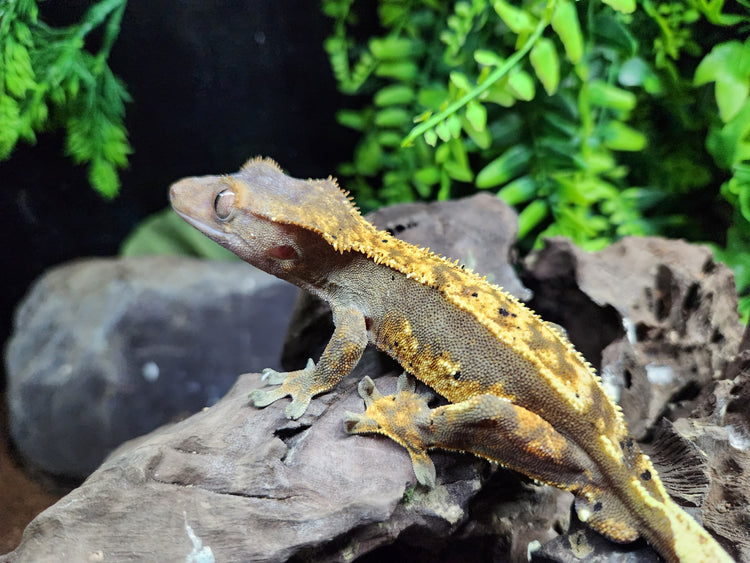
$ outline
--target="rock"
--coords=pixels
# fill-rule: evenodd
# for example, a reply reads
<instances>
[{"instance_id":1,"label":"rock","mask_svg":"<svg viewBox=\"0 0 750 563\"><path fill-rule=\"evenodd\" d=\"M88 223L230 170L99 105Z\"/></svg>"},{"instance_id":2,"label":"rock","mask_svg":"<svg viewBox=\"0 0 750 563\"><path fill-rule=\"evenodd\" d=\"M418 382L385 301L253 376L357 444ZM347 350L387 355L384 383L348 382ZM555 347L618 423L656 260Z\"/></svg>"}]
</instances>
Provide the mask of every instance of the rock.
<instances>
[{"instance_id":1,"label":"rock","mask_svg":"<svg viewBox=\"0 0 750 563\"><path fill-rule=\"evenodd\" d=\"M717 380L699 400L695 418L679 418L674 425L676 435L696 445L706 456L710 477L705 504L702 508L704 526L717 536L720 541L738 561L750 561L750 538L748 534L750 518L750 411L748 404L750 397L750 345L749 341L736 358L736 362L729 366L726 372L734 377ZM750 328L745 333L750 336Z\"/></svg>"},{"instance_id":2,"label":"rock","mask_svg":"<svg viewBox=\"0 0 750 563\"><path fill-rule=\"evenodd\" d=\"M466 502L480 486L475 471L458 470L431 492L414 491L414 478L408 453L387 439L346 435L342 421L346 410L361 411L364 407L356 392L356 377L347 377L340 393L331 393L314 402L312 412L293 423L284 418L284 401L261 410L248 406L247 393L262 384L259 373L242 376L230 392L218 403L187 419L121 446L84 484L37 517L26 530L20 548L1 561L59 561L61 554L73 561L123 559L162 561L184 561L189 554L210 553L218 561L283 561L293 557L332 561L348 560L384 542L389 542L407 528L431 530L446 536L467 519ZM395 378L380 378L378 383L387 393L395 389Z\"/></svg>"},{"instance_id":3,"label":"rock","mask_svg":"<svg viewBox=\"0 0 750 563\"><path fill-rule=\"evenodd\" d=\"M51 270L35 284L17 311L14 334L8 344L6 358L10 428L17 448L27 461L49 473L83 479L118 445L174 419L182 418L216 402L230 388L240 373L278 365L286 324L297 289L243 263L215 263L193 259L140 258L136 259L93 259L75 262Z\"/></svg>"}]
</instances>

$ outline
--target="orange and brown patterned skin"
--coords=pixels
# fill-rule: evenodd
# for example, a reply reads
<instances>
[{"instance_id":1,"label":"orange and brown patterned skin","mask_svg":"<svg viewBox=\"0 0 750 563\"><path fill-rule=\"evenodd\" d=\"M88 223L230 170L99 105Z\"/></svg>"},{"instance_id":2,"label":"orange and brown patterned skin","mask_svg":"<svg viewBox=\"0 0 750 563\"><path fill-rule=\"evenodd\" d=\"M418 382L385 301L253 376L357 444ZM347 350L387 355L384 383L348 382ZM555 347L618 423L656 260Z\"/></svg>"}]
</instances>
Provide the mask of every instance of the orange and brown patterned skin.
<instances>
[{"instance_id":1,"label":"orange and brown patterned skin","mask_svg":"<svg viewBox=\"0 0 750 563\"><path fill-rule=\"evenodd\" d=\"M434 486L435 470L425 450L435 447L473 452L538 480L575 493L578 516L596 530L615 541L633 541L640 533L669 561L733 561L712 537L670 499L651 463L628 433L619 408L606 396L592 368L560 332L501 289L457 263L396 239L367 222L333 180L300 180L289 177L270 159L250 159L237 174L182 179L169 189L173 209L190 224L249 263L315 294L330 302L336 328L320 360L292 373L267 372L268 382L279 386L253 392L250 400L259 408L287 396L293 397L285 412L293 419L302 416L313 396L330 390L355 367L368 341L395 358L407 371L453 403L432 410L402 377L397 395L383 397L367 377L359 386L368 408L363 415L349 415L345 424L350 433L377 432L388 436L408 448L419 483Z\"/></svg>"}]
</instances>

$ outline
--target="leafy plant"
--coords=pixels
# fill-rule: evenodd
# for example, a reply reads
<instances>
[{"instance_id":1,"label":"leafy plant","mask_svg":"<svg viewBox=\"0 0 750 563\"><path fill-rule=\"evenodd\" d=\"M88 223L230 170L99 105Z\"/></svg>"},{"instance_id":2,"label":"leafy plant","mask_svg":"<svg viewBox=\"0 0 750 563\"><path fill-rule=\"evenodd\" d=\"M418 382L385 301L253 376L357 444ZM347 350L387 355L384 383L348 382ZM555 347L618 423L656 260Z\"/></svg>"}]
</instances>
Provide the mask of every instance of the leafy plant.
<instances>
[{"instance_id":1,"label":"leafy plant","mask_svg":"<svg viewBox=\"0 0 750 563\"><path fill-rule=\"evenodd\" d=\"M104 197L115 197L120 187L117 169L127 165L127 157L131 150L123 123L124 105L130 99L122 83L116 78L107 64L108 56L119 31L126 0L101 0L90 7L79 24L62 29L53 29L39 20L37 3L33 0L0 0L0 159L7 159L19 141L35 142L37 133L62 126L66 131L66 151L75 162L89 164L89 182ZM84 48L91 31L103 26L100 48L95 55Z\"/></svg>"},{"instance_id":2,"label":"leafy plant","mask_svg":"<svg viewBox=\"0 0 750 563\"><path fill-rule=\"evenodd\" d=\"M597 249L624 235L664 234L714 242L719 257L734 267L739 286L746 293L740 307L746 318L750 305L750 107L748 100L750 45L747 35L750 6L743 0L728 13L722 0L651 1L619 0L526 0L511 3L505 0L379 0L377 14L383 34L363 39L354 0L323 0L324 10L336 23L325 45L341 92L365 96L364 108L339 111L339 122L361 133L352 161L339 170L362 206L371 207L420 198L446 199L478 190L492 190L520 210L520 234L525 245L539 244L542 237L565 235L584 248Z\"/></svg>"},{"instance_id":3,"label":"leafy plant","mask_svg":"<svg viewBox=\"0 0 750 563\"><path fill-rule=\"evenodd\" d=\"M719 119L714 119L710 127L706 145L718 167L731 172L731 177L721 185L721 194L733 207L732 223L728 230L725 246L715 248L718 257L733 268L738 286L745 296L740 302L740 310L746 320L750 314L750 99L749 95L750 81L750 39L744 42L732 41L719 44L703 59L696 70L694 79L696 86L714 82L716 100L719 112Z\"/></svg>"}]
</instances>

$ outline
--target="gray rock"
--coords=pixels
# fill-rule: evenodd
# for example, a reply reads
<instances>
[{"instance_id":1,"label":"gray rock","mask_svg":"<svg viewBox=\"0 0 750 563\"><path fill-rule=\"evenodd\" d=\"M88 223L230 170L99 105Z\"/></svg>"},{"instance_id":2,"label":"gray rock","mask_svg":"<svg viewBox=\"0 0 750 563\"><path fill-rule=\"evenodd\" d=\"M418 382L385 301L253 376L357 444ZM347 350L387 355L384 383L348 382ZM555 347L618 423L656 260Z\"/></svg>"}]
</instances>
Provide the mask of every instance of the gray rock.
<instances>
[{"instance_id":1,"label":"gray rock","mask_svg":"<svg viewBox=\"0 0 750 563\"><path fill-rule=\"evenodd\" d=\"M708 392L702 394L696 414L703 415L693 418L680 418L673 424L677 435L695 445L706 456L710 477L705 504L701 510L704 526L711 531L738 561L750 561L750 476L750 409L747 404L750 397L750 347L746 347L741 356L740 372L730 379L721 379L708 388Z\"/></svg>"},{"instance_id":2,"label":"gray rock","mask_svg":"<svg viewBox=\"0 0 750 563\"><path fill-rule=\"evenodd\" d=\"M555 538L532 553L531 562L550 563L660 563L663 559L641 539L628 544L617 544L610 541L595 532L574 518L570 527L565 534Z\"/></svg>"},{"instance_id":3,"label":"gray rock","mask_svg":"<svg viewBox=\"0 0 750 563\"><path fill-rule=\"evenodd\" d=\"M389 440L345 434L342 421L346 410L363 411L363 405L355 390L356 378L347 378L340 393L329 394L314 402L313 411L296 422L286 421L283 400L262 410L248 406L247 393L262 384L259 374L244 375L220 402L185 420L123 445L81 486L40 515L27 528L20 548L0 561L121 560L180 561L202 552L205 561L229 561L283 561L292 557L311 558L320 561L345 561L392 540L407 528L438 530L446 536L467 519L466 502L480 486L475 472L464 472L464 478L443 473L439 485L429 492L413 490L415 481L407 452ZM380 378L377 383L385 392L394 392L395 378Z\"/></svg>"},{"instance_id":4,"label":"gray rock","mask_svg":"<svg viewBox=\"0 0 750 563\"><path fill-rule=\"evenodd\" d=\"M281 347L296 289L243 263L213 262L180 258L87 259L55 268L38 280L17 311L13 335L7 347L6 360L10 429L19 451L27 461L50 473L83 478L96 468L112 449L126 440L145 433L169 421L184 417L216 402L229 389L240 373L278 366Z\"/></svg>"}]
</instances>

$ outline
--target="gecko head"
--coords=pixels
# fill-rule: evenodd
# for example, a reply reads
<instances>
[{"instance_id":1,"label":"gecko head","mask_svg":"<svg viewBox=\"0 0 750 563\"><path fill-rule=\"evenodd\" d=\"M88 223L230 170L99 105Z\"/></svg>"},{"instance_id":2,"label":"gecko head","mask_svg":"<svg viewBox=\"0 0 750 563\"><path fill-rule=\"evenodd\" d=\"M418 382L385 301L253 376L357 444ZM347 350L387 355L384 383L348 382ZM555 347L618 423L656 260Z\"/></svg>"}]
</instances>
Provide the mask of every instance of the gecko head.
<instances>
[{"instance_id":1,"label":"gecko head","mask_svg":"<svg viewBox=\"0 0 750 563\"><path fill-rule=\"evenodd\" d=\"M176 213L192 226L219 244L232 251L244 260L265 271L279 277L286 278L300 258L302 252L299 229L255 214L250 199L249 186L231 176L202 176L182 179L171 186L169 192L171 205Z\"/></svg>"}]
</instances>

